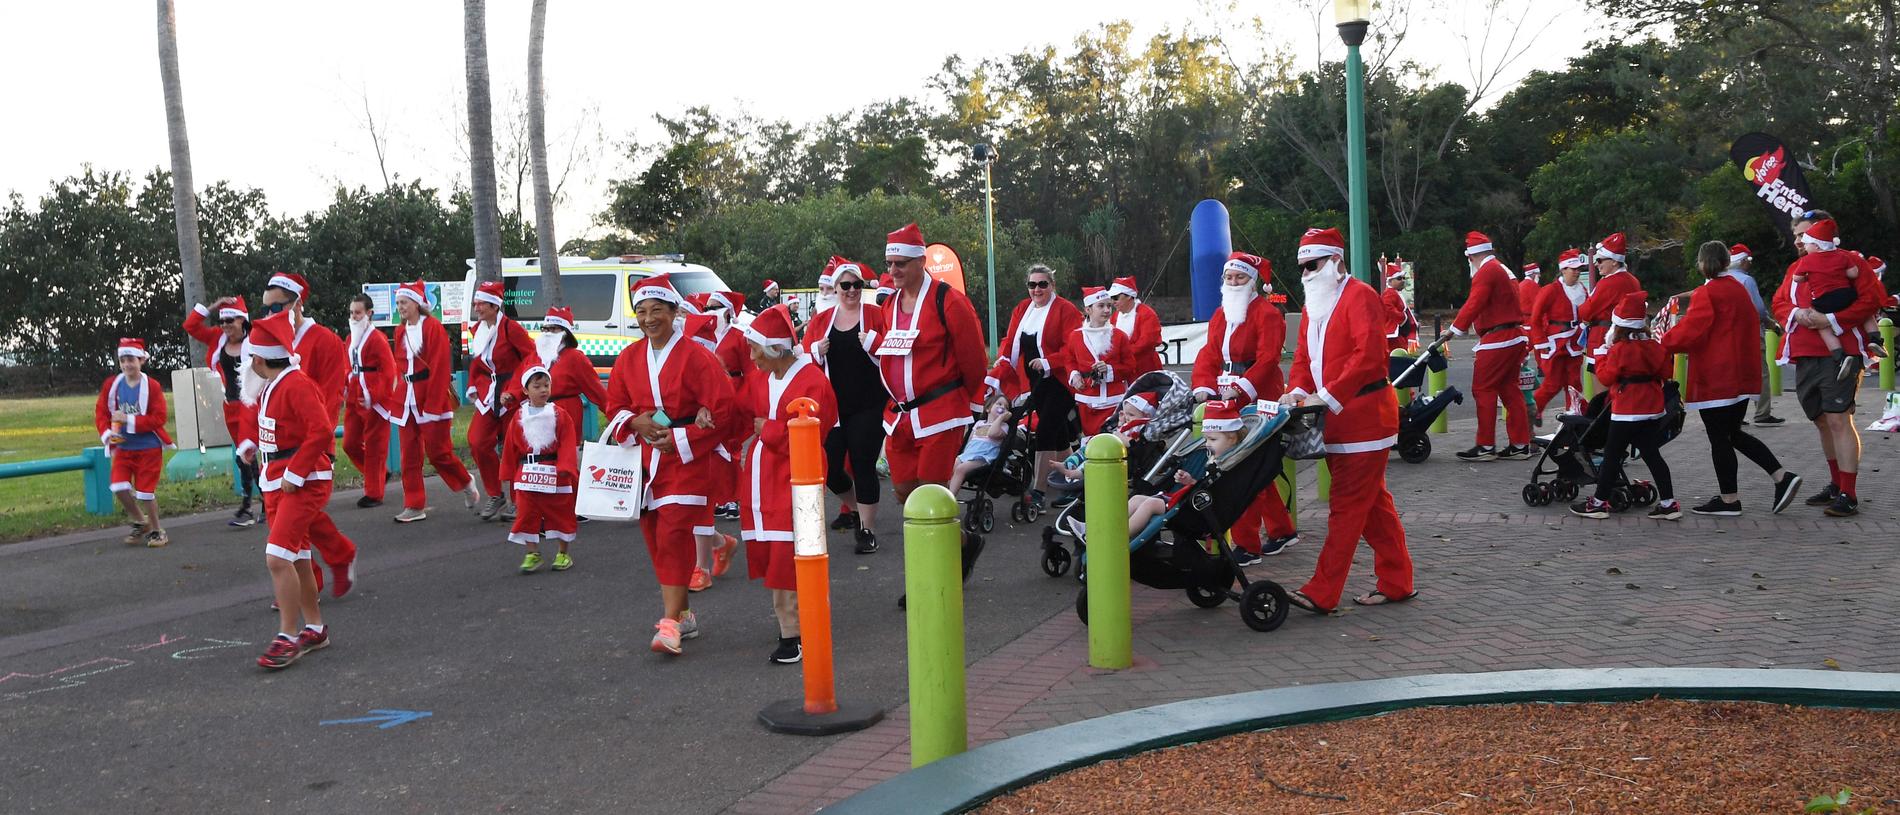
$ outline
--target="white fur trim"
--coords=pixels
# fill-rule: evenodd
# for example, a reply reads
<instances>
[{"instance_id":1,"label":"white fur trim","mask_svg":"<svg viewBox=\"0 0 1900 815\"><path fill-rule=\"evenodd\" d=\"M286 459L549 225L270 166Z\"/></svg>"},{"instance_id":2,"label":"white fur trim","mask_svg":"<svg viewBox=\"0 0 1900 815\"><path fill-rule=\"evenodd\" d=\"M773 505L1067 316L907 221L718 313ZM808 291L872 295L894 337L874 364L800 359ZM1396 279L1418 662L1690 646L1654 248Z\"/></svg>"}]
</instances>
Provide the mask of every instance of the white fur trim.
<instances>
[{"instance_id":1,"label":"white fur trim","mask_svg":"<svg viewBox=\"0 0 1900 815\"><path fill-rule=\"evenodd\" d=\"M271 360L282 359L288 359L291 354L290 349L277 345L258 345L254 343L247 342L246 347L249 354Z\"/></svg>"},{"instance_id":2,"label":"white fur trim","mask_svg":"<svg viewBox=\"0 0 1900 815\"><path fill-rule=\"evenodd\" d=\"M1260 270L1238 259L1231 259L1226 261L1222 268L1223 274L1230 271L1238 271L1244 273L1257 280L1260 278Z\"/></svg>"},{"instance_id":3,"label":"white fur trim","mask_svg":"<svg viewBox=\"0 0 1900 815\"><path fill-rule=\"evenodd\" d=\"M1397 436L1393 435L1377 440L1343 443L1329 443L1322 445L1327 454L1348 454L1372 452L1388 449L1396 445Z\"/></svg>"},{"instance_id":4,"label":"white fur trim","mask_svg":"<svg viewBox=\"0 0 1900 815\"><path fill-rule=\"evenodd\" d=\"M504 305L502 298L496 296L489 292L477 290L473 295L473 299L478 302L486 302L499 307Z\"/></svg>"},{"instance_id":5,"label":"white fur trim","mask_svg":"<svg viewBox=\"0 0 1900 815\"><path fill-rule=\"evenodd\" d=\"M1228 432L1238 432L1244 427L1244 423L1240 418L1224 420L1203 420L1202 425L1203 431Z\"/></svg>"},{"instance_id":6,"label":"white fur trim","mask_svg":"<svg viewBox=\"0 0 1900 815\"><path fill-rule=\"evenodd\" d=\"M1489 242L1485 242L1477 245L1470 246L1464 251L1467 257L1489 252L1493 252L1493 244Z\"/></svg>"},{"instance_id":7,"label":"white fur trim","mask_svg":"<svg viewBox=\"0 0 1900 815\"><path fill-rule=\"evenodd\" d=\"M1335 414L1340 413L1344 406L1336 399L1326 387L1321 387L1314 396L1326 404L1331 412Z\"/></svg>"},{"instance_id":8,"label":"white fur trim","mask_svg":"<svg viewBox=\"0 0 1900 815\"><path fill-rule=\"evenodd\" d=\"M1115 283L1107 290L1110 297L1123 295L1133 297L1139 297L1139 293L1135 290L1123 285L1119 283Z\"/></svg>"},{"instance_id":9,"label":"white fur trim","mask_svg":"<svg viewBox=\"0 0 1900 815\"><path fill-rule=\"evenodd\" d=\"M1625 261L1625 255L1609 251L1606 247L1598 247L1593 256L1597 260L1608 259L1621 263Z\"/></svg>"},{"instance_id":10,"label":"white fur trim","mask_svg":"<svg viewBox=\"0 0 1900 815\"><path fill-rule=\"evenodd\" d=\"M1113 295L1110 291L1105 290L1094 293L1085 295L1083 299L1083 304L1085 308L1110 299Z\"/></svg>"},{"instance_id":11,"label":"white fur trim","mask_svg":"<svg viewBox=\"0 0 1900 815\"><path fill-rule=\"evenodd\" d=\"M1618 317L1613 317L1611 321L1613 326L1637 330L1644 329L1647 325L1646 319L1638 318L1634 319Z\"/></svg>"},{"instance_id":12,"label":"white fur trim","mask_svg":"<svg viewBox=\"0 0 1900 815\"><path fill-rule=\"evenodd\" d=\"M641 285L634 290L632 301L636 305L643 300L650 299L656 299L678 307L682 302L677 292L669 287Z\"/></svg>"},{"instance_id":13,"label":"white fur trim","mask_svg":"<svg viewBox=\"0 0 1900 815\"><path fill-rule=\"evenodd\" d=\"M1831 251L1838 248L1838 241L1827 241L1816 238L1809 234L1804 232L1798 239L1799 242L1804 243L1820 251Z\"/></svg>"},{"instance_id":14,"label":"white fur trim","mask_svg":"<svg viewBox=\"0 0 1900 815\"><path fill-rule=\"evenodd\" d=\"M1297 259L1303 262L1317 258L1330 257L1344 257L1344 252L1343 248L1322 244L1309 244L1298 247Z\"/></svg>"},{"instance_id":15,"label":"white fur trim","mask_svg":"<svg viewBox=\"0 0 1900 815\"><path fill-rule=\"evenodd\" d=\"M267 542L266 551L267 556L275 557L293 563L302 560L312 560L312 552L308 549L298 552L294 552L286 548Z\"/></svg>"},{"instance_id":16,"label":"white fur trim","mask_svg":"<svg viewBox=\"0 0 1900 815\"><path fill-rule=\"evenodd\" d=\"M304 288L295 281L288 277L283 275L274 275L267 281L267 287L276 287L288 290L296 294L299 298L303 297L305 293Z\"/></svg>"},{"instance_id":17,"label":"white fur trim","mask_svg":"<svg viewBox=\"0 0 1900 815\"><path fill-rule=\"evenodd\" d=\"M117 350L116 356L123 357L128 356L132 356L140 358L148 358L148 354L144 349L133 346L119 346Z\"/></svg>"},{"instance_id":18,"label":"white fur trim","mask_svg":"<svg viewBox=\"0 0 1900 815\"><path fill-rule=\"evenodd\" d=\"M1588 265L1586 260L1580 254L1576 257L1559 261L1559 269L1581 268ZM1733 260L1733 255L1730 259Z\"/></svg>"},{"instance_id":19,"label":"white fur trim","mask_svg":"<svg viewBox=\"0 0 1900 815\"><path fill-rule=\"evenodd\" d=\"M425 295L419 294L408 288L397 288L395 295L396 299L407 299L418 304L426 310L429 306Z\"/></svg>"},{"instance_id":20,"label":"white fur trim","mask_svg":"<svg viewBox=\"0 0 1900 815\"><path fill-rule=\"evenodd\" d=\"M784 338L774 338L768 337L756 331L748 324L743 331L743 336L749 341L768 347L790 348L793 344L792 340Z\"/></svg>"},{"instance_id":21,"label":"white fur trim","mask_svg":"<svg viewBox=\"0 0 1900 815\"><path fill-rule=\"evenodd\" d=\"M575 327L572 322L564 318L556 316L544 316L542 321L544 329L547 326L558 326L572 332Z\"/></svg>"},{"instance_id":22,"label":"white fur trim","mask_svg":"<svg viewBox=\"0 0 1900 815\"><path fill-rule=\"evenodd\" d=\"M921 245L894 243L887 243L886 252L886 257L893 256L911 258L922 257L925 253L925 247Z\"/></svg>"}]
</instances>

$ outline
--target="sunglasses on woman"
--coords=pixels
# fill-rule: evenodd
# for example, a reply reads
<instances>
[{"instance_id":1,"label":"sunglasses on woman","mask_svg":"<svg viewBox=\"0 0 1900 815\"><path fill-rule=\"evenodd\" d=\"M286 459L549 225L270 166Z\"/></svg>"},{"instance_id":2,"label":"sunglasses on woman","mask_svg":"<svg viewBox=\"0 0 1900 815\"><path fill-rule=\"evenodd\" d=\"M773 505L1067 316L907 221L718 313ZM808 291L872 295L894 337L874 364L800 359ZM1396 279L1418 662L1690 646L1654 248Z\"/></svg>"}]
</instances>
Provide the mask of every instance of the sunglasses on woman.
<instances>
[{"instance_id":1,"label":"sunglasses on woman","mask_svg":"<svg viewBox=\"0 0 1900 815\"><path fill-rule=\"evenodd\" d=\"M835 286L839 291L857 291L867 288L866 284L862 281L841 281L836 283Z\"/></svg>"},{"instance_id":2,"label":"sunglasses on woman","mask_svg":"<svg viewBox=\"0 0 1900 815\"><path fill-rule=\"evenodd\" d=\"M1051 281L1027 281L1027 287L1032 290L1049 288L1051 285Z\"/></svg>"}]
</instances>

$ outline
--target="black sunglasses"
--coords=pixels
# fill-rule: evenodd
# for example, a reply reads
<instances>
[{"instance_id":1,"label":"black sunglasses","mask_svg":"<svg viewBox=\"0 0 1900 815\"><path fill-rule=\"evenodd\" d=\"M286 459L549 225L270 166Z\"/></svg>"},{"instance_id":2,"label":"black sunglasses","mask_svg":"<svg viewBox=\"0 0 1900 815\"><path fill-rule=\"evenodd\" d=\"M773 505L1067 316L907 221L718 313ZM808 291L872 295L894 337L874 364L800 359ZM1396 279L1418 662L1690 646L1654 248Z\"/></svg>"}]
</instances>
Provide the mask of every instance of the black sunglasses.
<instances>
[{"instance_id":1,"label":"black sunglasses","mask_svg":"<svg viewBox=\"0 0 1900 815\"><path fill-rule=\"evenodd\" d=\"M862 290L868 287L863 281L840 281L835 284L836 288L841 291L851 291Z\"/></svg>"},{"instance_id":2,"label":"black sunglasses","mask_svg":"<svg viewBox=\"0 0 1900 815\"><path fill-rule=\"evenodd\" d=\"M1317 271L1323 262L1323 259L1313 259L1299 264L1299 268L1304 271Z\"/></svg>"},{"instance_id":3,"label":"black sunglasses","mask_svg":"<svg viewBox=\"0 0 1900 815\"><path fill-rule=\"evenodd\" d=\"M244 318L225 318L220 321L222 325L240 325L245 322Z\"/></svg>"},{"instance_id":4,"label":"black sunglasses","mask_svg":"<svg viewBox=\"0 0 1900 815\"><path fill-rule=\"evenodd\" d=\"M1039 289L1048 288L1052 285L1050 281L1027 281L1027 287L1031 289Z\"/></svg>"}]
</instances>

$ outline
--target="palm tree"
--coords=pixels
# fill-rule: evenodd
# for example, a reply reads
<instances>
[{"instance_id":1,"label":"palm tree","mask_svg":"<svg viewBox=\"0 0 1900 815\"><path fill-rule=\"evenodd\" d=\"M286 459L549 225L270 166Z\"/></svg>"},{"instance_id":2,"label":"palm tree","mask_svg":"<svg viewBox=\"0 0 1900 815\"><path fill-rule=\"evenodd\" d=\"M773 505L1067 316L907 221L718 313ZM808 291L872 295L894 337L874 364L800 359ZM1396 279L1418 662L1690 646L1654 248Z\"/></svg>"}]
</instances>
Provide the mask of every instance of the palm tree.
<instances>
[{"instance_id":1,"label":"palm tree","mask_svg":"<svg viewBox=\"0 0 1900 815\"><path fill-rule=\"evenodd\" d=\"M491 116L490 87L485 38L485 0L464 0L465 20L465 69L468 93L469 136L476 276L479 281L497 281L501 279L497 209L497 196Z\"/></svg>"},{"instance_id":2,"label":"palm tree","mask_svg":"<svg viewBox=\"0 0 1900 815\"><path fill-rule=\"evenodd\" d=\"M172 0L158 0L157 7L160 68L168 130L176 234L179 248L182 277L184 308L188 314L196 304L206 301L202 270L202 253L178 61L175 19ZM193 339L191 359L202 357L205 348Z\"/></svg>"},{"instance_id":3,"label":"palm tree","mask_svg":"<svg viewBox=\"0 0 1900 815\"><path fill-rule=\"evenodd\" d=\"M544 302L550 307L564 305L564 296L561 285L554 221L553 202L545 136L545 96L543 62L547 0L533 0L528 57L528 132L535 200L535 223L538 239L539 262Z\"/></svg>"}]
</instances>

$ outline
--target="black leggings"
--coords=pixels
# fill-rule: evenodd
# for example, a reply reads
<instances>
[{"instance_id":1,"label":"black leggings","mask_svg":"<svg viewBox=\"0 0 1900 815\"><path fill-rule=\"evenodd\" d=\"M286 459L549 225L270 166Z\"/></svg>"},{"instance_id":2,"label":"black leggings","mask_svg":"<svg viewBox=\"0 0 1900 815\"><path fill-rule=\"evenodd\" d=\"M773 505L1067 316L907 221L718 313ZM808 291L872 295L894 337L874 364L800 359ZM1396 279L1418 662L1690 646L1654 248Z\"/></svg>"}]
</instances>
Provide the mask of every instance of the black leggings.
<instances>
[{"instance_id":1,"label":"black leggings","mask_svg":"<svg viewBox=\"0 0 1900 815\"><path fill-rule=\"evenodd\" d=\"M842 495L853 490L855 480L855 501L860 504L875 504L879 502L881 485L876 468L884 440L884 433L881 423L883 412L880 407L841 416L839 425L829 431L825 440L825 449L829 467L827 487L833 494ZM845 468L848 460L850 471Z\"/></svg>"},{"instance_id":2,"label":"black leggings","mask_svg":"<svg viewBox=\"0 0 1900 815\"><path fill-rule=\"evenodd\" d=\"M1699 413L1710 441L1711 453L1721 495L1731 495L1737 492L1738 451L1771 475L1782 468L1778 459L1766 445L1742 429L1742 423L1750 404L1745 401L1721 407L1701 409Z\"/></svg>"},{"instance_id":3,"label":"black leggings","mask_svg":"<svg viewBox=\"0 0 1900 815\"><path fill-rule=\"evenodd\" d=\"M253 497L258 491L258 472L256 460L247 464L240 457L236 463L236 471L239 485L243 492L242 500L244 509L249 507Z\"/></svg>"},{"instance_id":4,"label":"black leggings","mask_svg":"<svg viewBox=\"0 0 1900 815\"><path fill-rule=\"evenodd\" d=\"M1659 450L1664 440L1660 418L1632 422L1610 421L1595 497L1604 501L1622 472L1625 458L1630 447L1634 446L1649 470L1659 492L1660 501L1674 500L1670 471Z\"/></svg>"}]
</instances>

